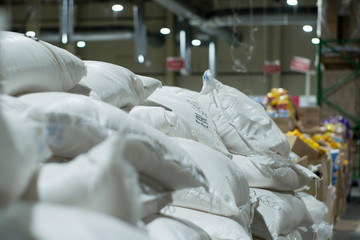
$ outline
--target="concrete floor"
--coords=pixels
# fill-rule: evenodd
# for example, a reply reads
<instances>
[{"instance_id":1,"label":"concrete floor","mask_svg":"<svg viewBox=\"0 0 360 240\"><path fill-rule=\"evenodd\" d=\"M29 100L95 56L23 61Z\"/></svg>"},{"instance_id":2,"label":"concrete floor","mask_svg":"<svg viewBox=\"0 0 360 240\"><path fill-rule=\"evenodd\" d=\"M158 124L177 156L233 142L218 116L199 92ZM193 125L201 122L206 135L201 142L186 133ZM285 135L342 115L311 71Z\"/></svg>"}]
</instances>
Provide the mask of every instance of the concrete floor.
<instances>
[{"instance_id":1,"label":"concrete floor","mask_svg":"<svg viewBox=\"0 0 360 240\"><path fill-rule=\"evenodd\" d=\"M337 220L334 227L334 231L333 240L360 240L360 190L359 192L360 186L353 186L351 192L349 200L346 206L345 211L341 214L340 219Z\"/></svg>"}]
</instances>

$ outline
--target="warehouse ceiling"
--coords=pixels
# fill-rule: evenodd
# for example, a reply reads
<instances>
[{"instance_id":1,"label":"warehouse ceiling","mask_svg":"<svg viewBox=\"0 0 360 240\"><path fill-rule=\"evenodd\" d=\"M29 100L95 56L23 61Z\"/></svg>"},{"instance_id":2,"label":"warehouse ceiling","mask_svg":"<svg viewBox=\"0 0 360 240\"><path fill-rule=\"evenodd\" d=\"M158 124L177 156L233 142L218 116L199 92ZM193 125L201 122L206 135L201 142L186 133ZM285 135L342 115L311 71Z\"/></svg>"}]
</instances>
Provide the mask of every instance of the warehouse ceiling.
<instances>
[{"instance_id":1,"label":"warehouse ceiling","mask_svg":"<svg viewBox=\"0 0 360 240\"><path fill-rule=\"evenodd\" d=\"M298 6L289 6L285 0L168 0L120 0L114 1L106 0L6 0L1 6L11 13L11 19L10 29L14 31L25 32L32 29L36 29L42 37L49 41L59 41L63 17L64 3L74 2L74 7L68 13L74 16L70 18L72 41L85 38L90 41L131 39L135 38L134 29L135 22L133 7L140 4L144 4L144 18L141 23L146 23L148 43L159 47L164 42L163 38L159 33L159 29L169 24L169 12L173 14L175 20L174 26L176 33L181 28L190 29L191 32L206 40L206 38L217 37L230 44L236 36L241 42L241 27L263 25L291 25L316 24L317 14L316 0L298 0ZM125 9L120 12L113 12L110 7L114 4L122 4ZM234 28L238 28L235 35Z\"/></svg>"}]
</instances>

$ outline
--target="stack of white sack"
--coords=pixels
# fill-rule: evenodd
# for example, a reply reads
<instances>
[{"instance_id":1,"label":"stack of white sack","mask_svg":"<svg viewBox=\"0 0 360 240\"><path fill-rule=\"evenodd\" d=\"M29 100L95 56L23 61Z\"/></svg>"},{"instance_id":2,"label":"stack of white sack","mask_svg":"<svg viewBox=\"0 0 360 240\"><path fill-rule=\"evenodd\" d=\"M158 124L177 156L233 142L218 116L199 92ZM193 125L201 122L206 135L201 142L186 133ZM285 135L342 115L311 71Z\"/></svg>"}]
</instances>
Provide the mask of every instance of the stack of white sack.
<instances>
[{"instance_id":1,"label":"stack of white sack","mask_svg":"<svg viewBox=\"0 0 360 240\"><path fill-rule=\"evenodd\" d=\"M284 236L279 236L278 240L305 240L309 239L314 240L327 240L331 238L332 234L332 225L331 225L324 221L325 216L328 210L326 206L323 202L318 201L317 199L310 195L303 192L299 192L298 195L304 202L308 211L311 216L314 223L313 225L307 226L298 227L288 234Z\"/></svg>"},{"instance_id":2,"label":"stack of white sack","mask_svg":"<svg viewBox=\"0 0 360 240\"><path fill-rule=\"evenodd\" d=\"M51 138L54 132L62 135L54 137L57 139L62 139L57 147L63 149L65 144L81 142L75 139L81 137L81 132L76 132L77 125L72 126L65 128L61 126L54 127L62 129L62 131L51 131L51 129L47 124L48 114L55 115L81 118L90 121L104 129L110 134L120 134L127 143L127 147L125 150L125 155L128 161L136 168L138 172L152 178L160 183L168 190L174 190L185 187L191 186L195 186L200 182L206 182L202 174L193 162L190 156L181 150L171 138L156 130L148 127L122 110L106 103L91 99L85 96L68 93L52 93L37 93L22 96L19 99L32 105L33 109L28 111L28 115L37 120L44 123L50 131L47 132Z\"/></svg>"},{"instance_id":3,"label":"stack of white sack","mask_svg":"<svg viewBox=\"0 0 360 240\"><path fill-rule=\"evenodd\" d=\"M3 137L1 144L7 140L15 140L2 145L8 161L2 164L2 179L1 199L3 204L18 200L21 195L28 200L60 203L104 212L133 223L151 214L159 213L160 209L171 201L169 192L185 188L202 186L207 189L206 179L189 155L185 153L168 137L154 129L150 129L118 108L129 108L144 101L160 84L159 80L134 74L127 70L115 65L98 62L83 62L67 52L49 44L14 33L5 33L14 39L0 38L7 41L9 51L1 57L1 68L5 69L1 79L1 85L5 94L14 95L45 91L52 91L47 93L24 95L19 100L6 96L1 96L2 112L7 107L5 115L9 114L12 107L17 112L9 117L14 119L14 126L9 127L6 121L1 126ZM26 60L28 64L16 65L19 61L12 56L15 47L8 44L17 37L22 41L15 42L22 50L22 56L40 56L30 50L46 46L51 54L45 51L40 58L33 61ZM76 92L77 83L86 72L86 66L89 70L89 76L80 83L86 83L91 97L60 92L69 91ZM1 226L1 237L10 233ZM46 161L54 161L38 166L39 162ZM21 140L25 141L23 145L13 144ZM49 217L56 217L46 208ZM110 135L119 136L115 141ZM36 228L37 232L41 234L42 229ZM42 238L35 234L29 237ZM20 220L18 225L25 226ZM7 63L14 63L11 68ZM37 219L42 216L34 214ZM103 103L108 102L116 107ZM58 229L53 229L55 234Z\"/></svg>"},{"instance_id":4,"label":"stack of white sack","mask_svg":"<svg viewBox=\"0 0 360 240\"><path fill-rule=\"evenodd\" d=\"M231 155L226 148L218 134L214 123L208 113L201 107L196 99L185 97L174 92L172 87L160 87L147 100L147 105L155 105L153 106L137 106L130 111L130 115L159 130L169 136L190 139L200 142L230 157Z\"/></svg>"},{"instance_id":5,"label":"stack of white sack","mask_svg":"<svg viewBox=\"0 0 360 240\"><path fill-rule=\"evenodd\" d=\"M325 221L325 217L328 211L327 206L322 202L318 200L313 196L303 192L299 192L298 194L304 202L309 212L313 219L314 223L310 228L300 228L298 229L301 235L303 240L307 239L324 240L331 239L333 226Z\"/></svg>"},{"instance_id":6,"label":"stack of white sack","mask_svg":"<svg viewBox=\"0 0 360 240\"><path fill-rule=\"evenodd\" d=\"M67 163L52 163L42 165L30 184L24 197L26 200L50 202L64 204L100 211L117 217L130 223L134 223L151 214L159 213L160 209L172 200L167 192L184 188L202 186L207 189L205 178L190 156L177 147L172 139L153 129L148 129L121 110L110 105L83 96L66 93L43 93L24 96L21 99L55 94L65 96L58 99L59 106L45 98L39 101L50 105L48 107L30 106L23 106L24 113L38 120L37 115L49 111L55 116L59 114L66 114L70 117L82 117L97 124L104 129L106 124L119 130L113 130L112 136L94 147L87 153L78 156ZM7 106L25 105L20 100L7 96L2 96L2 105L2 109ZM134 165L141 176L140 181L145 190L140 197L137 174L126 161ZM113 110L103 115L96 111L97 106L104 112L107 106ZM85 106L94 106L89 110L92 114L88 115L80 110ZM77 135L71 135L71 131L67 131L68 140L76 139ZM104 121L97 121L100 114ZM86 101L86 105L81 106L82 100ZM112 119L113 115L121 118ZM73 100L66 99L65 95ZM115 124L115 119L120 121ZM47 135L51 134L51 130Z\"/></svg>"},{"instance_id":7,"label":"stack of white sack","mask_svg":"<svg viewBox=\"0 0 360 240\"><path fill-rule=\"evenodd\" d=\"M242 172L253 192L258 191L267 191L275 200L281 209L293 210L294 203L298 197L293 198L293 191L306 185L313 179L317 180L319 178L308 169L289 161L289 144L284 135L267 114L261 105L255 102L239 91L235 89L225 85L214 79L210 71L205 71L203 78L203 86L200 97L198 97L201 106L207 110L211 115L217 127L218 132L229 151L234 154L232 159L235 164ZM255 212L255 217L252 223L253 236L262 237L268 239L275 239L297 231L299 226L310 228L311 223L307 217L299 215L298 219L291 219L287 222L286 218L286 214L264 210L264 202L258 195L253 194L252 200L259 201L259 206ZM304 212L308 212L303 202L302 204ZM264 189L275 191L270 192ZM285 226L283 223L290 223ZM278 215L278 219L273 218ZM264 224L264 219L268 220Z\"/></svg>"},{"instance_id":8,"label":"stack of white sack","mask_svg":"<svg viewBox=\"0 0 360 240\"><path fill-rule=\"evenodd\" d=\"M90 91L88 95L91 98L105 102L106 102L120 108L127 109L132 109L130 108L144 102L146 98L150 96L157 88L161 86L161 82L159 80L149 77L138 75L123 67L109 63L97 61L84 61L87 69L87 75L78 83L82 86L89 89ZM72 92L76 92L74 89Z\"/></svg>"},{"instance_id":9,"label":"stack of white sack","mask_svg":"<svg viewBox=\"0 0 360 240\"><path fill-rule=\"evenodd\" d=\"M251 239L251 233L250 229L254 211L256 204L249 199L249 189L246 181L231 159L217 151L212 149L205 145L192 140L181 138L174 138L177 144L189 154L203 172L210 183L208 191L202 187L192 188L188 188L174 192L172 195L172 203L168 206L162 209L162 213L177 219L189 221L205 231L211 237L217 239Z\"/></svg>"}]
</instances>

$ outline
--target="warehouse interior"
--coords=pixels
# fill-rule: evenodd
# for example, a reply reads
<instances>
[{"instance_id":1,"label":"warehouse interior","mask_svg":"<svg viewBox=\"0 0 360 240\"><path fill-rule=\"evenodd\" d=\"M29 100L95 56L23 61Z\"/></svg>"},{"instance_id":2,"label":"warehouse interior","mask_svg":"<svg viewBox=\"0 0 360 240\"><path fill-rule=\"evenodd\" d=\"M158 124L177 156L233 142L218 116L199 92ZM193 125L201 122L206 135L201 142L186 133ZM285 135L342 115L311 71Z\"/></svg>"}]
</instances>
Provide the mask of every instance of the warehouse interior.
<instances>
[{"instance_id":1,"label":"warehouse interior","mask_svg":"<svg viewBox=\"0 0 360 240\"><path fill-rule=\"evenodd\" d=\"M0 81L4 82L1 93L38 107L58 101L55 112L65 111L67 103L71 112L71 96L61 95L48 96L48 100L30 96L39 92L58 92L77 94L111 104L171 137L191 139L204 144L194 129L176 128L181 120L166 127L149 123L155 119L147 107L161 107L167 122L176 113L182 121L194 113L173 104L181 98L185 98L195 112L196 122L217 133L214 142L207 144L233 160L245 158L260 168L265 166L273 171L278 164L258 160L255 164L250 149L256 157L265 155L273 160L274 156L292 159L292 164L308 170L318 176L317 180L292 166L292 171L309 179L307 183L290 188L277 181L274 175L268 186L252 175L247 179L252 203L241 210L247 208L247 224L237 215L212 206L208 209L187 199L183 189L171 192L162 185L160 190L147 182L149 176L143 173L145 167L134 166L138 172L141 191L148 195L158 192L147 203L158 208L154 215L142 215L141 223L134 224L135 204L129 204L127 218L103 207L97 207L101 200L83 203L57 199L49 189L44 196L45 201L80 207L105 212L148 232L145 237L124 229L125 239L315 239L359 239L360 159L359 153L360 105L360 1L353 0L89 0L5 0L0 3L0 30L22 34L37 42L46 42L65 51L80 60L74 64L80 78L67 89L66 83L61 87L44 86L42 90L32 90L42 83L36 82L37 74L30 78L34 87L11 86L11 81L25 82L14 75L27 69L20 64L21 49L16 51L15 34L13 43L0 34ZM271 193L263 193L263 189L289 193L304 201L314 222L311 228L304 227L302 220L296 219L298 225L275 230L270 226L268 212L260 209L265 197L277 199ZM108 92L105 86L96 85L88 79L112 71L105 62L128 69L133 79L141 79L144 88L140 94L136 85L129 85L139 99L120 104L104 97ZM47 221L42 218L27 228L39 229L40 235L12 235L18 230L15 219L23 214L18 209L0 212L0 237L20 236L35 239L54 234L40 227ZM39 167L27 181L16 201L42 200L40 195L32 192L37 180L40 187L41 171ZM49 147L53 154L47 163L69 164L81 155L60 155L53 148ZM107 219L102 221L108 224L104 229L96 227L94 231L105 238L118 234ZM137 144L130 135L127 148L146 148L140 137L149 134L136 129ZM44 117L35 117L31 111L23 111L33 120L46 122L48 134L53 134L54 123ZM15 100L0 97L0 111L19 107ZM24 62L42 62L34 49L33 53L24 52ZM220 221L207 216L191 215L188 209L227 218ZM304 197L304 192L320 204L314 214L309 210L310 198ZM217 82L209 83L207 79L218 79L224 87L208 92ZM188 226L171 225L164 220L165 216ZM102 109L98 118L102 125L109 115ZM80 70L80 64L86 64L88 80ZM262 116L252 100L259 103L266 116ZM183 147L191 144L176 139L176 145ZM128 152L139 158L146 156L145 149L143 153ZM214 230L217 220L220 228L229 227L228 231ZM0 211L4 202L0 185ZM272 199L272 209L276 209L280 203ZM62 70L68 68L61 65L61 57L55 57ZM241 225L241 230L233 230L234 223L229 220ZM233 130L238 140L228 137ZM60 239L58 230L54 230L55 239ZM79 153L90 155L91 148ZM229 99L236 100L238 104L228 104ZM288 152L284 146L283 139L290 147ZM261 169L262 173L269 178L271 174ZM76 215L74 222L84 220ZM244 146L236 146L237 141L243 142ZM113 113L114 119L122 114ZM262 121L260 115L271 122ZM10 56L17 51L17 58ZM105 191L93 194L109 194ZM161 144L152 150L161 149ZM87 112L96 111L91 107ZM326 212L320 210L324 205ZM54 80L58 77L54 71Z\"/></svg>"}]
</instances>

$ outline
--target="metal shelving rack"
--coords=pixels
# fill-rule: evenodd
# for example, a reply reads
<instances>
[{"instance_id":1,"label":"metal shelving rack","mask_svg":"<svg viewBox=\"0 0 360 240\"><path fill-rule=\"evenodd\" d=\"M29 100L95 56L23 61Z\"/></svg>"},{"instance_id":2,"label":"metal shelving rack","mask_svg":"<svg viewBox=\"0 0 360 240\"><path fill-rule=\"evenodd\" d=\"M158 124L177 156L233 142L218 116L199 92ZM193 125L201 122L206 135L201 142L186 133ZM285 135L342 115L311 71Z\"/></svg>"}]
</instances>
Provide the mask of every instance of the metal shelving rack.
<instances>
[{"instance_id":1,"label":"metal shelving rack","mask_svg":"<svg viewBox=\"0 0 360 240\"><path fill-rule=\"evenodd\" d=\"M342 85L347 82L355 76L360 72L360 64L354 61L344 53L331 46L331 43L336 43L340 44L347 43L360 43L360 39L346 39L324 40L320 38L318 49L318 58L317 71L318 75L317 82L317 103L320 107L324 102L347 118L355 122L355 126L351 128L353 131L357 131L360 136L360 103L353 103L355 104L359 104L359 116L354 116L350 114L343 109L338 105L334 103L328 99L324 96L335 90L341 88ZM353 67L353 71L346 76L339 80L334 84L326 89L322 90L322 71L321 67L322 59L322 51L324 45L340 57L345 60ZM359 154L359 166L357 175L358 185L360 185L360 153ZM360 151L360 146L358 146L359 150ZM360 88L359 93L360 95Z\"/></svg>"}]
</instances>

